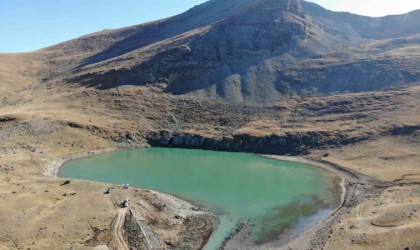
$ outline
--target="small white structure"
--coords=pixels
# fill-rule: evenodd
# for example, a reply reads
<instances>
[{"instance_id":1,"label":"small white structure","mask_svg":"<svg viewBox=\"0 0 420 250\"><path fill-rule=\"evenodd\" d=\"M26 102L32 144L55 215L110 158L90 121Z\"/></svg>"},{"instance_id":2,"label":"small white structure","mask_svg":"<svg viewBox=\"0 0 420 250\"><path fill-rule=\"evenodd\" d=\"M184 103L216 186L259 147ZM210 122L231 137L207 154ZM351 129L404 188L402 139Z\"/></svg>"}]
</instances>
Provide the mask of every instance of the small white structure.
<instances>
[{"instance_id":1,"label":"small white structure","mask_svg":"<svg viewBox=\"0 0 420 250\"><path fill-rule=\"evenodd\" d=\"M127 199L123 201L125 202L122 203L122 207L126 208L127 206L128 208L130 200Z\"/></svg>"}]
</instances>

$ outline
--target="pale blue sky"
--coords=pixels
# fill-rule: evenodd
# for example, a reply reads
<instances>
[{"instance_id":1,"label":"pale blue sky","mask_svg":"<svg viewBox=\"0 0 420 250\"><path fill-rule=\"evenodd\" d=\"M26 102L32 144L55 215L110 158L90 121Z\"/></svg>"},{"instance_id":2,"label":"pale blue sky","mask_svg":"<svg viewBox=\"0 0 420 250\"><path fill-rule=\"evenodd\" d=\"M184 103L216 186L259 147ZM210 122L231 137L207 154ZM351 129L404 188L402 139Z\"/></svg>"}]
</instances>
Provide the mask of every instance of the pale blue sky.
<instances>
[{"instance_id":1,"label":"pale blue sky","mask_svg":"<svg viewBox=\"0 0 420 250\"><path fill-rule=\"evenodd\" d=\"M117 28L137 24L178 14L207 0L0 0L0 52L20 52L34 50L104 29L111 28ZM381 16L389 14L397 14L420 8L420 0L310 0L330 9L344 11L373 16Z\"/></svg>"}]
</instances>

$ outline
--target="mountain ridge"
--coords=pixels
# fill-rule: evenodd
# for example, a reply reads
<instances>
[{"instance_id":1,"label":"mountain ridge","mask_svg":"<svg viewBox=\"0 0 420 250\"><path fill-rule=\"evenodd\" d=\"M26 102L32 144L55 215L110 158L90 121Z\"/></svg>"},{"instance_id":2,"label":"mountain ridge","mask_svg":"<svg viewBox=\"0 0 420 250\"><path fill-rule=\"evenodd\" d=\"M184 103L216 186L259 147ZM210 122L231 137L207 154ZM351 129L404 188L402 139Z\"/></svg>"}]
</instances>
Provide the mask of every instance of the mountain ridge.
<instances>
[{"instance_id":1,"label":"mountain ridge","mask_svg":"<svg viewBox=\"0 0 420 250\"><path fill-rule=\"evenodd\" d=\"M125 85L165 84L163 91L177 95L185 94L201 98L220 98L230 102L265 103L276 102L290 95L322 95L334 92L355 92L375 90L418 82L420 71L407 65L419 66L416 37L420 32L420 10L401 15L388 16L377 18L360 16L348 13L330 11L313 3L297 0L237 0L233 1L211 0L178 15L148 23L94 33L34 52L47 65L42 81L51 84L79 85L103 89L107 89ZM375 46L383 42L391 44L401 42L404 37L411 41L399 44L408 47L415 53L399 54L387 50L392 46ZM376 76L382 72L390 72L384 83L370 75L372 71ZM316 68L325 70L318 72Z\"/></svg>"}]
</instances>

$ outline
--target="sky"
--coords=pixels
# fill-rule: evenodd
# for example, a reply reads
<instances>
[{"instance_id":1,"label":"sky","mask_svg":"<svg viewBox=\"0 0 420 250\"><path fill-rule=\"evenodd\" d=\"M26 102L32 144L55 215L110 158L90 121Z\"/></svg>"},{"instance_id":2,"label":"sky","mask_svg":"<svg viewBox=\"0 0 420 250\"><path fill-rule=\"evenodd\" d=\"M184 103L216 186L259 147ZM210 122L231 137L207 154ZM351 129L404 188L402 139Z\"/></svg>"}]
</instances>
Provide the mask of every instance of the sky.
<instances>
[{"instance_id":1,"label":"sky","mask_svg":"<svg viewBox=\"0 0 420 250\"><path fill-rule=\"evenodd\" d=\"M207 0L0 0L0 53L22 52L35 50L52 45L90 33L106 29L123 27L159 19L180 13ZM370 16L383 16L393 14L401 14L420 8L420 0L309 0L329 9L339 11L347 11L358 14Z\"/></svg>"}]
</instances>

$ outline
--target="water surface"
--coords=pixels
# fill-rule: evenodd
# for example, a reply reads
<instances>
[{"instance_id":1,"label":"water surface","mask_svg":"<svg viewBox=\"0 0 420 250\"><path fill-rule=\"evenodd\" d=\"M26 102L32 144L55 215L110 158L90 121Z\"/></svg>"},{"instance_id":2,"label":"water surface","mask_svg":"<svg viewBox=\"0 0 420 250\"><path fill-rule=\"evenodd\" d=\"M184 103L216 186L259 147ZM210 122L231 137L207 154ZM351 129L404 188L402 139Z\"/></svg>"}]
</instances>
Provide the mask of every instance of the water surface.
<instances>
[{"instance_id":1,"label":"water surface","mask_svg":"<svg viewBox=\"0 0 420 250\"><path fill-rule=\"evenodd\" d=\"M59 176L113 183L117 184L128 183L133 186L169 193L205 207L220 215L220 221L217 229L213 234L205 249L216 249L239 221L249 220L251 229L251 237L256 244L260 244L278 240L284 231L298 228L311 222L314 218L321 219L339 204L338 184L338 177L322 169L305 164L281 161L266 158L251 154L163 148L151 148L139 150L108 153L66 162L60 169Z\"/></svg>"}]
</instances>

